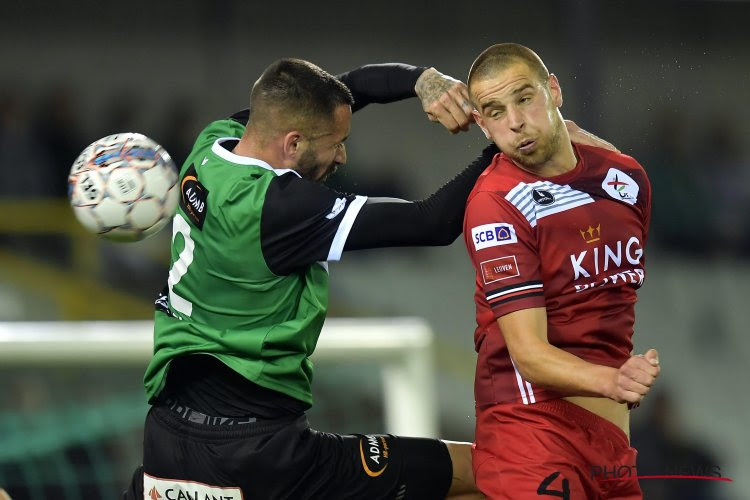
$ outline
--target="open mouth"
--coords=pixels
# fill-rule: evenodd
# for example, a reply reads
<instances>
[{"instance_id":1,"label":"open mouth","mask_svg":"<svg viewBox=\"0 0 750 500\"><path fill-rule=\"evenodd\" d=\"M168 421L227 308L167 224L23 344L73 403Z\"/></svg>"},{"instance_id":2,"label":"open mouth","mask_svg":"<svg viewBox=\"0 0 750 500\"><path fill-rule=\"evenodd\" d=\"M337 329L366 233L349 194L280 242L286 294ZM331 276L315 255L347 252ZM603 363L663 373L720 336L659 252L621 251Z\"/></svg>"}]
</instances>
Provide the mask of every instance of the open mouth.
<instances>
[{"instance_id":1,"label":"open mouth","mask_svg":"<svg viewBox=\"0 0 750 500\"><path fill-rule=\"evenodd\" d=\"M531 152L534 148L536 144L536 141L532 139L528 139L526 140L521 142L518 146L518 150L524 153L526 153Z\"/></svg>"}]
</instances>

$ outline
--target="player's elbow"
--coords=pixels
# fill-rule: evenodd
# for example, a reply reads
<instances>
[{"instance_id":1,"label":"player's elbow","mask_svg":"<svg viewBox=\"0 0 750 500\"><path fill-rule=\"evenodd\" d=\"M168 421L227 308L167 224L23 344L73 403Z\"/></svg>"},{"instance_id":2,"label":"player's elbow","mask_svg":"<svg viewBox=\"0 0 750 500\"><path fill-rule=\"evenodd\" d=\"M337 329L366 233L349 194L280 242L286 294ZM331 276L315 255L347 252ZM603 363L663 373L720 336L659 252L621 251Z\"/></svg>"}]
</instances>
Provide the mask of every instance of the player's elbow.
<instances>
[{"instance_id":1,"label":"player's elbow","mask_svg":"<svg viewBox=\"0 0 750 500\"><path fill-rule=\"evenodd\" d=\"M546 378L545 376L544 365L539 358L534 355L533 353L525 351L518 352L517 351L511 354L515 369L525 381L534 384L543 384Z\"/></svg>"},{"instance_id":2,"label":"player's elbow","mask_svg":"<svg viewBox=\"0 0 750 500\"><path fill-rule=\"evenodd\" d=\"M460 232L450 232L446 231L434 236L433 235L432 246L447 246L453 243L461 233Z\"/></svg>"},{"instance_id":3,"label":"player's elbow","mask_svg":"<svg viewBox=\"0 0 750 500\"><path fill-rule=\"evenodd\" d=\"M426 200L411 203L412 205L414 218L409 221L414 227L415 232L419 234L424 244L431 246L446 246L451 244L461 235L463 220L463 213L458 214L443 207L438 207Z\"/></svg>"},{"instance_id":4,"label":"player's elbow","mask_svg":"<svg viewBox=\"0 0 750 500\"><path fill-rule=\"evenodd\" d=\"M444 219L438 218L431 222L429 230L431 237L431 244L434 246L446 246L452 244L460 235L462 230L460 222L456 223L455 221L448 222Z\"/></svg>"}]
</instances>

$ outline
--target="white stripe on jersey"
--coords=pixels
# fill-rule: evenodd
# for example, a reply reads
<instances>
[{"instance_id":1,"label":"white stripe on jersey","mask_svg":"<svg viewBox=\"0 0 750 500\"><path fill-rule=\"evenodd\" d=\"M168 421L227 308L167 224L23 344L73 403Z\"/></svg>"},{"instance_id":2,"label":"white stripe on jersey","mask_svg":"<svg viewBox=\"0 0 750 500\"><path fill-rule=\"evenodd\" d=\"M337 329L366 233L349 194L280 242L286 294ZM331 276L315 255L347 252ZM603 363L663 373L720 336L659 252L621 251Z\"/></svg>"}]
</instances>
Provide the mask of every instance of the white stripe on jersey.
<instances>
[{"instance_id":1,"label":"white stripe on jersey","mask_svg":"<svg viewBox=\"0 0 750 500\"><path fill-rule=\"evenodd\" d=\"M543 288L543 284L534 284L530 285L522 286L501 292L486 296L486 300L491 300L498 297L524 290L538 288Z\"/></svg>"},{"instance_id":2,"label":"white stripe on jersey","mask_svg":"<svg viewBox=\"0 0 750 500\"><path fill-rule=\"evenodd\" d=\"M334 237L328 254L327 261L336 261L340 260L347 237L359 212L364 205L368 198L365 196L357 196L350 204L346 211Z\"/></svg>"},{"instance_id":3,"label":"white stripe on jersey","mask_svg":"<svg viewBox=\"0 0 750 500\"><path fill-rule=\"evenodd\" d=\"M524 404L529 404L526 392L524 386L524 381L516 367L516 366L511 356L511 362L514 368L518 386L521 394L522 398ZM532 403L534 402L536 401L532 401ZM533 399L533 394L532 397Z\"/></svg>"},{"instance_id":4,"label":"white stripe on jersey","mask_svg":"<svg viewBox=\"0 0 750 500\"><path fill-rule=\"evenodd\" d=\"M548 181L538 181L530 184L521 182L508 192L505 198L519 210L530 223L531 227L535 227L538 219L590 203L594 203L594 199L587 193L576 190L567 185L554 184ZM549 191L554 197L554 201L548 205L540 205L535 202L532 194L535 189Z\"/></svg>"},{"instance_id":5,"label":"white stripe on jersey","mask_svg":"<svg viewBox=\"0 0 750 500\"><path fill-rule=\"evenodd\" d=\"M531 384L527 381L525 381L526 386L528 393L529 399L531 404L535 403L535 398Z\"/></svg>"}]
</instances>

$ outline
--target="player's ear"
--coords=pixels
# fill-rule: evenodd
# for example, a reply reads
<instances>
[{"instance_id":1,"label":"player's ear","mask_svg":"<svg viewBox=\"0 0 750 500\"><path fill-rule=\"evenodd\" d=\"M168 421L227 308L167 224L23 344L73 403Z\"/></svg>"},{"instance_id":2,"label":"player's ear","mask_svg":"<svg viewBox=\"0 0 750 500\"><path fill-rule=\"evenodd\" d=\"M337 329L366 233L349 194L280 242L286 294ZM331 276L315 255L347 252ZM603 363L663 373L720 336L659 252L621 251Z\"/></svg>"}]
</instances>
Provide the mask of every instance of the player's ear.
<instances>
[{"instance_id":1,"label":"player's ear","mask_svg":"<svg viewBox=\"0 0 750 500\"><path fill-rule=\"evenodd\" d=\"M556 75L550 73L548 80L548 85L550 92L551 96L556 107L558 108L562 107L563 101L562 93L560 85Z\"/></svg>"},{"instance_id":2,"label":"player's ear","mask_svg":"<svg viewBox=\"0 0 750 500\"><path fill-rule=\"evenodd\" d=\"M295 163L302 151L301 150L302 134L298 131L293 130L286 133L283 139L282 145L284 158L292 161Z\"/></svg>"},{"instance_id":3,"label":"player's ear","mask_svg":"<svg viewBox=\"0 0 750 500\"><path fill-rule=\"evenodd\" d=\"M475 109L473 109L472 114L474 118L474 120L481 129L483 132L486 138L491 140L491 136L488 130L485 128L481 114Z\"/></svg>"}]
</instances>

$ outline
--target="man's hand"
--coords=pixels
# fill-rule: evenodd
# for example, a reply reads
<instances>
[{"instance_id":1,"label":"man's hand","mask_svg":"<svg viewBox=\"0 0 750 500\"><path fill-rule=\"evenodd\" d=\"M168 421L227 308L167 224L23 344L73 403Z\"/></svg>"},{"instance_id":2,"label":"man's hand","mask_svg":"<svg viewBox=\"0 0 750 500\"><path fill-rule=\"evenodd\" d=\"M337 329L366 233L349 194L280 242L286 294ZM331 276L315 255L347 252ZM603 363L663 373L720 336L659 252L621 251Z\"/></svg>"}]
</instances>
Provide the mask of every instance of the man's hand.
<instances>
[{"instance_id":1,"label":"man's hand","mask_svg":"<svg viewBox=\"0 0 750 500\"><path fill-rule=\"evenodd\" d=\"M567 120L563 120L569 133L571 141L575 143L607 149L619 153L620 152L614 145L580 128L573 121Z\"/></svg>"},{"instance_id":2,"label":"man's hand","mask_svg":"<svg viewBox=\"0 0 750 500\"><path fill-rule=\"evenodd\" d=\"M416 83L415 90L429 119L435 122L439 122L452 133L457 133L461 131L468 131L471 123L473 122L472 109L466 85L462 82L439 72L434 68L429 68L422 73Z\"/></svg>"},{"instance_id":3,"label":"man's hand","mask_svg":"<svg viewBox=\"0 0 750 500\"><path fill-rule=\"evenodd\" d=\"M660 372L658 354L655 349L650 349L643 355L639 355L631 356L619 369L615 374L612 386L611 392L608 396L612 399L620 403L640 403L649 391Z\"/></svg>"}]
</instances>

